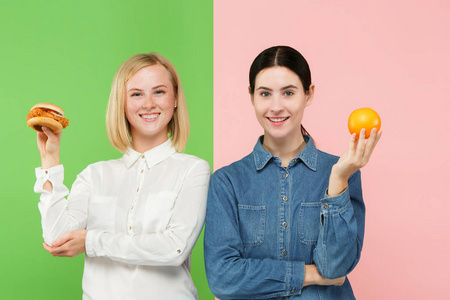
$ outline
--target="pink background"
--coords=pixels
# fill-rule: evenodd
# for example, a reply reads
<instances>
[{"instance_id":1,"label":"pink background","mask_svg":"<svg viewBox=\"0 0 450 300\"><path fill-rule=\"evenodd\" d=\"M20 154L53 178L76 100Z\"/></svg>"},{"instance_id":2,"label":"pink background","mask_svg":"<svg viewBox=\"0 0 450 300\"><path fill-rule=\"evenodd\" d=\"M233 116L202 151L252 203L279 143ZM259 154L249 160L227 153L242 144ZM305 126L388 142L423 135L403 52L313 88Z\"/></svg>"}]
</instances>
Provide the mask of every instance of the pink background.
<instances>
[{"instance_id":1,"label":"pink background","mask_svg":"<svg viewBox=\"0 0 450 300\"><path fill-rule=\"evenodd\" d=\"M256 55L267 47L280 44L289 45L299 50L309 62L316 88L315 101L306 111L303 124L315 139L319 148L339 156L348 144L347 118L353 109L370 106L379 113L382 119L383 136L370 163L363 170L363 188L367 210L365 242L361 262L349 276L357 299L448 299L450 292L448 271L450 267L448 250L450 245L448 230L450 223L447 213L450 160L449 123L450 113L450 5L448 1L429 0L409 1L330 1L216 0L214 11L214 168L217 169L249 154L262 130L256 120L247 90L249 67Z\"/></svg>"}]
</instances>

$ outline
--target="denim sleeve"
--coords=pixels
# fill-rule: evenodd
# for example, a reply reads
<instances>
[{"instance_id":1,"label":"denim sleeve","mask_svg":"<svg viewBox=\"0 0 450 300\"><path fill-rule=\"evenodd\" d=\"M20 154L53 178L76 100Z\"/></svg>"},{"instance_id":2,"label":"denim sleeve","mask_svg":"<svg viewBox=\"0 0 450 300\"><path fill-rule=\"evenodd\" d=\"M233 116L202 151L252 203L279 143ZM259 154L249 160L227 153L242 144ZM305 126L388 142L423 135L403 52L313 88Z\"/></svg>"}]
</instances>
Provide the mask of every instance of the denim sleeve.
<instances>
[{"instance_id":1,"label":"denim sleeve","mask_svg":"<svg viewBox=\"0 0 450 300\"><path fill-rule=\"evenodd\" d=\"M363 243L365 218L365 207L362 196L361 181L361 174L358 170L350 177L348 188L342 193L334 197L325 196L321 201L322 206L321 213L321 227L316 247L314 250L314 261L321 275L326 278L337 278L345 276L351 272L357 264L360 258Z\"/></svg>"},{"instance_id":2,"label":"denim sleeve","mask_svg":"<svg viewBox=\"0 0 450 300\"><path fill-rule=\"evenodd\" d=\"M292 261L282 261L268 258L264 259L245 258L243 243L240 236L239 223L246 220L239 220L237 202L233 189L229 181L222 175L217 172L212 175L208 194L207 211L204 240L204 249L206 273L210 289L214 295L222 300L231 299L263 299L296 295L300 294L303 285L304 271L304 262Z\"/></svg>"}]
</instances>

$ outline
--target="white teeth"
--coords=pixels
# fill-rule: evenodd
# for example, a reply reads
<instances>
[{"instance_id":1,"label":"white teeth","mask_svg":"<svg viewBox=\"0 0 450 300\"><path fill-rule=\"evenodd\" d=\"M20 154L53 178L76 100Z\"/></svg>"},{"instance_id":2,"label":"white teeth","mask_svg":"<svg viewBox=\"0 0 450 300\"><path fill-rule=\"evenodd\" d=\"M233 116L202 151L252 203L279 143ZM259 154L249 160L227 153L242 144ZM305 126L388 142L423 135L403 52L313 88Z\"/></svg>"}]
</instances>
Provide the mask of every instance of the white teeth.
<instances>
[{"instance_id":1,"label":"white teeth","mask_svg":"<svg viewBox=\"0 0 450 300\"><path fill-rule=\"evenodd\" d=\"M280 122L284 121L289 117L281 118L270 118L269 116L269 120L273 122Z\"/></svg>"},{"instance_id":2,"label":"white teeth","mask_svg":"<svg viewBox=\"0 0 450 300\"><path fill-rule=\"evenodd\" d=\"M142 118L147 119L154 119L158 117L160 115L158 114L153 114L149 115L141 115Z\"/></svg>"}]
</instances>

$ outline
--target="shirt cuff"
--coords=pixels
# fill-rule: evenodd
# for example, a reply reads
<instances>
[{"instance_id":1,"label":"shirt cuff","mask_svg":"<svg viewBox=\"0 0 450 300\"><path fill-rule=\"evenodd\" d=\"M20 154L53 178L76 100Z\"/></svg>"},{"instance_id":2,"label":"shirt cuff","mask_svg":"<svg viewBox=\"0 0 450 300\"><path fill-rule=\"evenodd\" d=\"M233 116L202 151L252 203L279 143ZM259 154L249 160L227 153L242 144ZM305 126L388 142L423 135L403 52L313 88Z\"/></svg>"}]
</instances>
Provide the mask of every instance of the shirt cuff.
<instances>
[{"instance_id":1,"label":"shirt cuff","mask_svg":"<svg viewBox=\"0 0 450 300\"><path fill-rule=\"evenodd\" d=\"M100 250L99 244L100 236L103 232L98 230L88 230L87 233L85 242L86 254L89 257L95 257L102 256L102 253L100 253L101 248Z\"/></svg>"},{"instance_id":2,"label":"shirt cuff","mask_svg":"<svg viewBox=\"0 0 450 300\"><path fill-rule=\"evenodd\" d=\"M350 197L349 188L347 187L342 193L336 196L330 197L327 194L327 190L325 193L324 197L320 201L322 205L322 212L327 213L325 212L329 212L329 213L343 210L350 202Z\"/></svg>"},{"instance_id":3,"label":"shirt cuff","mask_svg":"<svg viewBox=\"0 0 450 300\"><path fill-rule=\"evenodd\" d=\"M297 262L293 261L287 264L288 271L287 269L288 277L290 272L290 280L286 281L289 283L288 287L288 291L289 295L300 295L303 286L304 280L305 268L305 264L302 262Z\"/></svg>"},{"instance_id":4,"label":"shirt cuff","mask_svg":"<svg viewBox=\"0 0 450 300\"><path fill-rule=\"evenodd\" d=\"M63 165L59 165L46 169L39 167L35 169L35 173L36 177L37 180L35 185L34 190L36 193L50 193L42 188L46 181L49 181L53 183L56 181L59 181L63 182L64 176L64 169Z\"/></svg>"}]
</instances>

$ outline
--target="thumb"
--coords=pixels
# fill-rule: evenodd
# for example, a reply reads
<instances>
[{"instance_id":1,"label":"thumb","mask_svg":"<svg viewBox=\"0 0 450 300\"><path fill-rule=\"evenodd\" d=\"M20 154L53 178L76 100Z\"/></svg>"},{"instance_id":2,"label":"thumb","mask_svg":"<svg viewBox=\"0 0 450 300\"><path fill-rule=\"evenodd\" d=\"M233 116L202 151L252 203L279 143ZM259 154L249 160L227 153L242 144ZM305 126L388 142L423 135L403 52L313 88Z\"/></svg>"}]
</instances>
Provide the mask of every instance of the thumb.
<instances>
[{"instance_id":1,"label":"thumb","mask_svg":"<svg viewBox=\"0 0 450 300\"><path fill-rule=\"evenodd\" d=\"M52 243L52 247L58 247L66 243L72 239L72 236L70 232L65 235L57 239Z\"/></svg>"}]
</instances>

